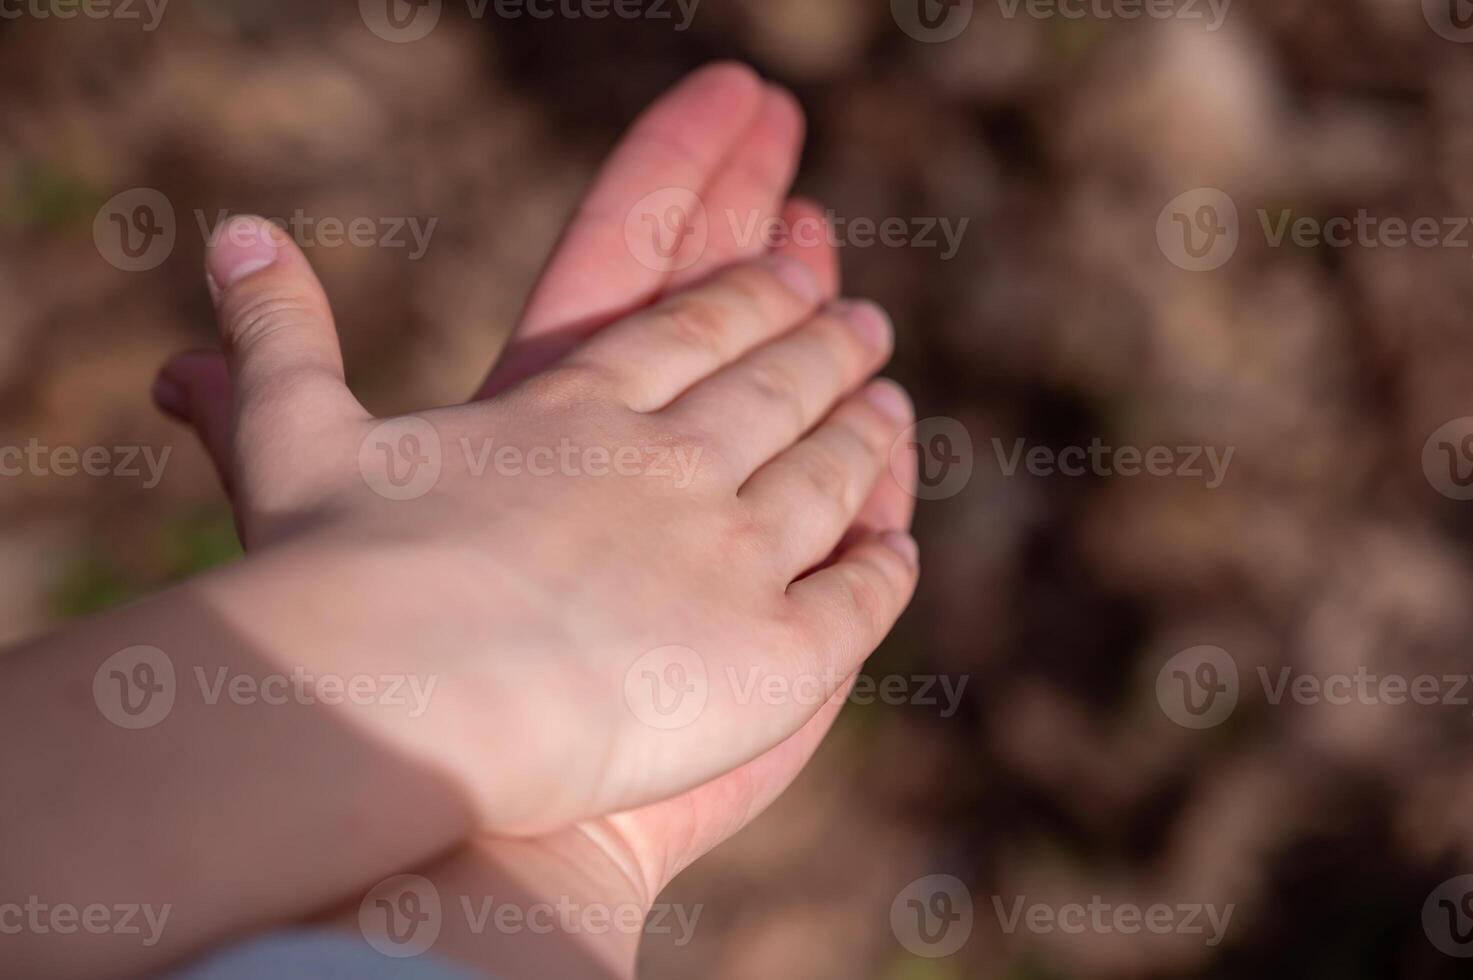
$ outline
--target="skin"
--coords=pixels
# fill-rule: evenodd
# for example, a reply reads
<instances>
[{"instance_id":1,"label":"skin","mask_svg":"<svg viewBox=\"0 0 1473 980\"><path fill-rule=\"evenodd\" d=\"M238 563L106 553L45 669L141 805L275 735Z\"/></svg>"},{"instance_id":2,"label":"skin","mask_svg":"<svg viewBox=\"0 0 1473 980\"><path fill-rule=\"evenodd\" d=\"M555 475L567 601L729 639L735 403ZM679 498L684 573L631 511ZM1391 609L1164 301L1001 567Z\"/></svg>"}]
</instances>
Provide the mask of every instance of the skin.
<instances>
[{"instance_id":1,"label":"skin","mask_svg":"<svg viewBox=\"0 0 1473 980\"><path fill-rule=\"evenodd\" d=\"M447 450L437 485L418 500L386 500L367 486L358 455L382 430L348 392L328 305L304 257L268 225L241 218L224 227L207 260L226 356L186 355L166 366L157 399L196 427L230 487L249 558L143 606L43 642L19 663L28 691L60 690L92 676L97 661L66 652L116 647L115 636L145 633L184 660L255 656L341 674L401 672L440 680L431 709L418 719L379 706L345 713L351 736L334 740L315 730L322 711L276 712L264 732L262 713L177 706L167 726L207 740L231 778L179 784L183 799L239 800L228 838L248 857L212 857L210 902L174 901L197 912L151 952L32 937L36 975L83 975L146 967L223 938L322 908L407 867L417 867L447 895L507 895L648 908L673 875L750 821L795 778L834 719L850 681L911 596L917 572L907 489L885 475L891 446L910 422L909 404L896 386L867 381L890 353L889 322L870 304L834 304L835 258L824 244L763 258L717 232L697 265L668 276L632 261L622 231L628 208L658 187L697 187L709 211L783 208L788 219L815 214L811 205L784 201L803 127L790 97L725 64L690 77L637 122L590 191L534 292L511 345L472 404L420 414ZM688 483L641 476L477 476L454 446L487 438L528 451L558 444L679 448L702 463ZM436 950L514 976L564 964L558 975L631 976L638 934L475 936L447 927ZM695 652L710 681L705 710L677 731L660 728L629 697L625 681L651 651L677 644ZM116 736L88 719L57 749L95 773L126 771L153 788L179 782L159 741L119 753ZM378 780L357 777L364 757L386 749L420 785L413 812ZM328 787L285 776L272 762L317 745L337 746ZM199 862L121 868L168 896L190 896ZM198 643L212 628L198 622L174 637L181 608L197 607L235 628L249 643ZM726 678L757 670L803 695L743 701ZM0 760L22 789L47 777L15 754ZM110 825L119 837L158 815L121 806ZM89 883L89 847L79 848L67 871L79 892ZM260 811L260 787L298 808L297 818ZM372 826L350 845L330 832L367 814ZM292 866L266 846L287 838L296 835ZM22 865L6 885L21 889L38 869ZM253 893L250 880L274 875L272 888ZM302 834L302 810L323 832ZM303 590L320 602L304 613Z\"/></svg>"}]
</instances>

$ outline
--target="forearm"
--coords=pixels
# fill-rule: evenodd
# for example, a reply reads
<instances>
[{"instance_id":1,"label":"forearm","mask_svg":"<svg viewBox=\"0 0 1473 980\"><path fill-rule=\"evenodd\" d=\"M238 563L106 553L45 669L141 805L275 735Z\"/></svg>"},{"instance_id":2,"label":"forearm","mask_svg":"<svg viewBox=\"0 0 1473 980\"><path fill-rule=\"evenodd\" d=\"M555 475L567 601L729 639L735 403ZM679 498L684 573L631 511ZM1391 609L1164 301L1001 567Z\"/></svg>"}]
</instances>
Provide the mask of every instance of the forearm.
<instances>
[{"instance_id":1,"label":"forearm","mask_svg":"<svg viewBox=\"0 0 1473 980\"><path fill-rule=\"evenodd\" d=\"M251 558L130 608L85 622L0 657L0 827L4 828L0 892L0 959L25 976L125 975L161 965L227 936L311 914L401 868L424 862L466 837L474 818L453 780L383 735L379 719L416 710L411 678L386 678L378 666L350 675L352 631L339 629L353 604L323 597L324 589L352 590L351 574L330 574L327 557L303 552Z\"/></svg>"}]
</instances>

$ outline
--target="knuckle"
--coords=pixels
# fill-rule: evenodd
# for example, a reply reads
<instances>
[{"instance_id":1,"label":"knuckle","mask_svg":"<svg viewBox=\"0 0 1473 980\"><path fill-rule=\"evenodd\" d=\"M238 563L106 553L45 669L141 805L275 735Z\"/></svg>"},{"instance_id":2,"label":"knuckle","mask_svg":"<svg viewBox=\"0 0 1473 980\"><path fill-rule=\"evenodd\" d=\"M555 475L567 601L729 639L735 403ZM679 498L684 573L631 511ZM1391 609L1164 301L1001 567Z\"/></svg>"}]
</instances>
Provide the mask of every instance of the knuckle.
<instances>
[{"instance_id":1,"label":"knuckle","mask_svg":"<svg viewBox=\"0 0 1473 980\"><path fill-rule=\"evenodd\" d=\"M242 387L241 396L248 412L258 420L264 415L279 415L281 425L286 428L297 411L298 399L317 389L313 386L325 380L330 380L330 375L319 365L303 362L299 363L274 365L272 371L254 376L250 384Z\"/></svg>"},{"instance_id":2,"label":"knuckle","mask_svg":"<svg viewBox=\"0 0 1473 980\"><path fill-rule=\"evenodd\" d=\"M889 431L890 425L878 409L866 405L853 414L835 420L836 429L840 436L856 445L864 457L879 459L888 455L892 439Z\"/></svg>"},{"instance_id":3,"label":"knuckle","mask_svg":"<svg viewBox=\"0 0 1473 980\"><path fill-rule=\"evenodd\" d=\"M769 270L757 265L745 265L732 270L721 284L729 292L734 303L744 308L763 309L765 297L782 294L783 288L775 275Z\"/></svg>"},{"instance_id":4,"label":"knuckle","mask_svg":"<svg viewBox=\"0 0 1473 980\"><path fill-rule=\"evenodd\" d=\"M719 442L701 427L665 417L654 417L649 425L638 430L645 450L658 459L659 474L668 478L677 489L700 488L717 485L729 468L724 453L720 451Z\"/></svg>"},{"instance_id":5,"label":"knuckle","mask_svg":"<svg viewBox=\"0 0 1473 980\"><path fill-rule=\"evenodd\" d=\"M300 295L278 292L263 292L245 296L226 312L223 340L228 350L238 354L247 352L270 340L273 336L284 331L300 328L324 314L313 302Z\"/></svg>"},{"instance_id":6,"label":"knuckle","mask_svg":"<svg viewBox=\"0 0 1473 980\"><path fill-rule=\"evenodd\" d=\"M839 455L826 448L812 446L809 451L798 453L794 462L802 478L818 496L826 500L845 502L850 497L852 481L848 469Z\"/></svg>"},{"instance_id":7,"label":"knuckle","mask_svg":"<svg viewBox=\"0 0 1473 980\"><path fill-rule=\"evenodd\" d=\"M836 496L844 513L851 514L857 511L872 485L874 472L880 466L881 454L878 448L872 448L870 440L853 430L840 427L836 429L834 438L842 447L832 453L835 463L842 472L844 481Z\"/></svg>"},{"instance_id":8,"label":"knuckle","mask_svg":"<svg viewBox=\"0 0 1473 980\"><path fill-rule=\"evenodd\" d=\"M744 566L749 559L760 560L769 555L777 543L770 530L753 510L739 504L730 510L723 520L719 522L718 546L722 553L738 560Z\"/></svg>"},{"instance_id":9,"label":"knuckle","mask_svg":"<svg viewBox=\"0 0 1473 980\"><path fill-rule=\"evenodd\" d=\"M806 418L802 402L800 382L790 369L773 359L764 359L750 363L748 370L747 382L764 409L780 411L786 414L799 432L803 429Z\"/></svg>"},{"instance_id":10,"label":"knuckle","mask_svg":"<svg viewBox=\"0 0 1473 980\"><path fill-rule=\"evenodd\" d=\"M768 187L789 186L792 181L787 175L785 166L777 162L778 158L768 154L739 154L734 163L734 168L737 175L747 182L746 186L759 187Z\"/></svg>"},{"instance_id":11,"label":"knuckle","mask_svg":"<svg viewBox=\"0 0 1473 980\"><path fill-rule=\"evenodd\" d=\"M699 354L724 356L726 327L726 317L723 310L716 304L705 298L686 297L673 303L669 308L659 313L656 328L676 344Z\"/></svg>"},{"instance_id":12,"label":"knuckle","mask_svg":"<svg viewBox=\"0 0 1473 980\"><path fill-rule=\"evenodd\" d=\"M836 566L843 578L843 583L852 614L867 626L870 636L881 636L888 627L889 600L884 578L876 575L862 566L842 566Z\"/></svg>"},{"instance_id":13,"label":"knuckle","mask_svg":"<svg viewBox=\"0 0 1473 980\"><path fill-rule=\"evenodd\" d=\"M824 319L819 328L819 341L828 353L830 360L838 366L837 374L842 378L852 378L860 375L882 358L880 351L866 344L843 319Z\"/></svg>"},{"instance_id":14,"label":"knuckle","mask_svg":"<svg viewBox=\"0 0 1473 980\"><path fill-rule=\"evenodd\" d=\"M783 609L776 616L773 626L775 637L774 646L790 652L790 656L799 658L799 662L811 662L817 659L814 652L825 647L827 638L821 622L803 612L796 603L786 602Z\"/></svg>"},{"instance_id":15,"label":"knuckle","mask_svg":"<svg viewBox=\"0 0 1473 980\"><path fill-rule=\"evenodd\" d=\"M590 363L567 363L552 368L534 377L528 384L529 392L536 401L546 404L566 406L593 401L601 401L613 383L604 370Z\"/></svg>"},{"instance_id":16,"label":"knuckle","mask_svg":"<svg viewBox=\"0 0 1473 980\"><path fill-rule=\"evenodd\" d=\"M817 673L834 646L834 637L822 618L816 617L784 595L776 604L764 623L763 638L767 648L781 653L790 673L795 676Z\"/></svg>"}]
</instances>

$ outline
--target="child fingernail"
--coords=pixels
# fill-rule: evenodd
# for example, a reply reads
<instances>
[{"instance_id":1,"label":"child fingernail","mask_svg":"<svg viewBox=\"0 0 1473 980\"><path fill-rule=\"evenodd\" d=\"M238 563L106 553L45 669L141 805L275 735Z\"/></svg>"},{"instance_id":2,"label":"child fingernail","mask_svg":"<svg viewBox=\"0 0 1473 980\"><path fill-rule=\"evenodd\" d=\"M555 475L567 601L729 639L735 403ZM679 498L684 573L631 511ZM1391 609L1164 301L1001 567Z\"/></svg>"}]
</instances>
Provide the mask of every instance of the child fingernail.
<instances>
[{"instance_id":1,"label":"child fingernail","mask_svg":"<svg viewBox=\"0 0 1473 980\"><path fill-rule=\"evenodd\" d=\"M768 260L770 271L791 291L805 300L816 304L822 297L822 289L814 273L800 261L786 256L774 256Z\"/></svg>"},{"instance_id":2,"label":"child fingernail","mask_svg":"<svg viewBox=\"0 0 1473 980\"><path fill-rule=\"evenodd\" d=\"M918 564L919 548L914 538L905 532L891 531L882 535L881 540L885 545L905 559L908 565L915 568Z\"/></svg>"},{"instance_id":3,"label":"child fingernail","mask_svg":"<svg viewBox=\"0 0 1473 980\"><path fill-rule=\"evenodd\" d=\"M887 314L877 304L867 301L846 301L836 305L836 312L845 318L855 332L866 345L874 349L883 351L889 348L893 332L891 322Z\"/></svg>"},{"instance_id":4,"label":"child fingernail","mask_svg":"<svg viewBox=\"0 0 1473 980\"><path fill-rule=\"evenodd\" d=\"M888 417L895 421L902 422L908 421L911 415L911 406L908 398L900 386L888 381L879 381L866 388L864 393L867 400Z\"/></svg>"},{"instance_id":5,"label":"child fingernail","mask_svg":"<svg viewBox=\"0 0 1473 980\"><path fill-rule=\"evenodd\" d=\"M277 229L262 219L237 217L227 221L217 230L210 244L207 257L207 273L212 286L219 289L228 288L248 276L274 264L280 253Z\"/></svg>"}]
</instances>

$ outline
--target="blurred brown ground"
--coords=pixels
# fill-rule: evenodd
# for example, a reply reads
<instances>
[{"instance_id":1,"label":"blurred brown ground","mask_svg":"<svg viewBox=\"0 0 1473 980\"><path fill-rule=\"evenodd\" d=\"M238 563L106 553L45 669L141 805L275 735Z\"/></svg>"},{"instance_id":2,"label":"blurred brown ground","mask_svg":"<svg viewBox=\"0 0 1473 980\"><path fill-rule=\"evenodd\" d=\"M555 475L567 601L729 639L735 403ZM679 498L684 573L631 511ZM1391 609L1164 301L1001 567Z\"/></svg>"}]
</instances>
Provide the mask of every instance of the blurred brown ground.
<instances>
[{"instance_id":1,"label":"blurred brown ground","mask_svg":"<svg viewBox=\"0 0 1473 980\"><path fill-rule=\"evenodd\" d=\"M687 33L653 22L475 21L454 9L425 41L391 46L366 31L353 4L177 0L155 34L110 21L0 20L0 444L174 446L166 481L0 479L0 627L9 638L153 588L232 553L228 514L202 453L149 406L151 373L169 351L213 343L194 211L435 216L440 224L422 261L385 248L311 251L338 312L352 383L371 407L385 412L464 398L494 355L566 213L622 125L667 84L712 56L740 57L796 89L812 120L800 190L846 216L971 219L957 257L919 248L845 248L845 275L893 311L901 335L894 369L927 415L962 420L976 444L976 473L962 494L919 506L924 588L874 671L968 676L962 711L854 705L805 777L765 818L680 879L666 899L705 906L693 945L648 940L647 977L804 978L1454 977L1456 966L1422 935L1422 903L1439 881L1473 870L1473 771L1468 708L1276 707L1248 697L1228 724L1202 733L1174 725L1154 699L1156 670L1170 653L1205 643L1231 650L1249 685L1253 670L1467 672L1473 659L1473 509L1434 493L1420 464L1424 441L1444 421L1473 414L1473 249L1269 249L1253 212L1473 216L1473 50L1431 33L1416 0L1236 0L1221 32L1182 22L1009 18L985 1L964 36L942 45L909 40L874 0L705 0ZM1195 936L1003 934L991 899L1235 903L1228 940L1212 949ZM1229 479L1213 491L1194 479L1005 477L990 440L1073 447L1097 437L1117 446L1235 446ZM1230 264L1209 276L1176 270L1155 245L1157 215L1177 193L1203 185L1225 189L1243 209L1243 243ZM176 252L154 272L122 273L100 258L91 237L98 206L132 186L161 189L180 213ZM975 932L957 956L931 961L908 954L890 930L890 903L909 881L936 872L964 879L975 901Z\"/></svg>"}]
</instances>

